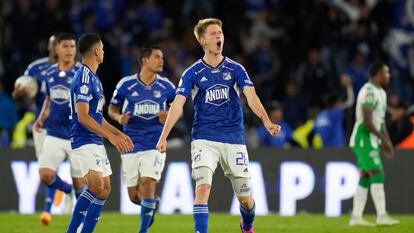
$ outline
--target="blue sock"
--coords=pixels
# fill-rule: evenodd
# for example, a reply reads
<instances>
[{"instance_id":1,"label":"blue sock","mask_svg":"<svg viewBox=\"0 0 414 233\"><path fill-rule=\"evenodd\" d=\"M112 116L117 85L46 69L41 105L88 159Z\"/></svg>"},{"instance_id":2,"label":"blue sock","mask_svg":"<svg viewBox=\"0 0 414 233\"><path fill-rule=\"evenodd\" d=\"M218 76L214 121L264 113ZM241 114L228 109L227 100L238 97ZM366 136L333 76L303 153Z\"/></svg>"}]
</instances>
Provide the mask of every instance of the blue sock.
<instances>
[{"instance_id":1,"label":"blue sock","mask_svg":"<svg viewBox=\"0 0 414 233\"><path fill-rule=\"evenodd\" d=\"M43 211L50 213L51 213L52 203L53 205L54 198L56 191L56 189L52 188L46 187L46 195L45 202L44 206Z\"/></svg>"},{"instance_id":2,"label":"blue sock","mask_svg":"<svg viewBox=\"0 0 414 233\"><path fill-rule=\"evenodd\" d=\"M242 216L243 222L243 229L246 230L250 230L252 227L255 215L255 203L252 208L249 210L245 210L241 205L240 207L240 211Z\"/></svg>"},{"instance_id":3,"label":"blue sock","mask_svg":"<svg viewBox=\"0 0 414 233\"><path fill-rule=\"evenodd\" d=\"M78 200L80 196L83 192L84 191L87 189L84 187L80 188L82 189L75 189L75 194L76 200Z\"/></svg>"},{"instance_id":4,"label":"blue sock","mask_svg":"<svg viewBox=\"0 0 414 233\"><path fill-rule=\"evenodd\" d=\"M104 199L99 198L95 198L95 199L92 203L87 210L87 213L84 220L84 224L81 233L92 233L100 217L101 212L106 200Z\"/></svg>"},{"instance_id":5,"label":"blue sock","mask_svg":"<svg viewBox=\"0 0 414 233\"><path fill-rule=\"evenodd\" d=\"M149 227L150 222L153 216L153 213L156 207L156 202L154 199L150 198L147 198L142 200L141 205L140 224L140 228L139 233L147 233L147 231Z\"/></svg>"},{"instance_id":6,"label":"blue sock","mask_svg":"<svg viewBox=\"0 0 414 233\"><path fill-rule=\"evenodd\" d=\"M206 204L194 204L193 207L193 214L194 222L195 232L202 233L207 233L208 231L208 218L209 214L208 209L208 205Z\"/></svg>"},{"instance_id":7,"label":"blue sock","mask_svg":"<svg viewBox=\"0 0 414 233\"><path fill-rule=\"evenodd\" d=\"M51 183L47 185L50 188L52 188L60 190L66 193L67 194L71 193L72 187L73 186L67 183L62 180L61 179L57 174L53 179Z\"/></svg>"},{"instance_id":8,"label":"blue sock","mask_svg":"<svg viewBox=\"0 0 414 233\"><path fill-rule=\"evenodd\" d=\"M91 205L92 203L95 199L96 195L89 190L88 189L83 192L82 193L79 198L78 198L73 211L71 220L68 228L67 233L76 233L79 226L82 222L86 215L88 209Z\"/></svg>"}]
</instances>

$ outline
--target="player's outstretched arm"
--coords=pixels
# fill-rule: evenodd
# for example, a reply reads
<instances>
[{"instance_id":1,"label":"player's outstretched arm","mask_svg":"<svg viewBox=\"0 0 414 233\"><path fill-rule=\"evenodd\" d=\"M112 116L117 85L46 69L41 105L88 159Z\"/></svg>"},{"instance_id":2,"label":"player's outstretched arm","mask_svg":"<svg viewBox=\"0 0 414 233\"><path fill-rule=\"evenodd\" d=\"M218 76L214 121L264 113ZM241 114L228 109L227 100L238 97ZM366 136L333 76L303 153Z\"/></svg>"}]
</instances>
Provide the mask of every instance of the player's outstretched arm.
<instances>
[{"instance_id":1,"label":"player's outstretched arm","mask_svg":"<svg viewBox=\"0 0 414 233\"><path fill-rule=\"evenodd\" d=\"M168 114L160 137L156 147L160 152L164 152L166 151L167 143L167 138L173 127L178 120L181 116L183 112L183 107L186 101L186 97L183 96L178 94L175 98L168 112Z\"/></svg>"},{"instance_id":2,"label":"player's outstretched arm","mask_svg":"<svg viewBox=\"0 0 414 233\"><path fill-rule=\"evenodd\" d=\"M129 148L127 142L122 138L118 136L113 133L108 129L97 122L88 114L89 110L89 104L81 102L77 102L79 103L76 103L76 111L78 116L79 122L91 131L103 137L107 138L110 142L112 144L121 152L128 152L132 150L133 149Z\"/></svg>"},{"instance_id":3,"label":"player's outstretched arm","mask_svg":"<svg viewBox=\"0 0 414 233\"><path fill-rule=\"evenodd\" d=\"M48 96L46 96L43 103L41 111L39 114L39 115L34 124L34 128L37 132L41 132L42 127L43 129L44 122L47 118L49 116L50 102L50 97Z\"/></svg>"},{"instance_id":4,"label":"player's outstretched arm","mask_svg":"<svg viewBox=\"0 0 414 233\"><path fill-rule=\"evenodd\" d=\"M120 107L118 107L112 104L110 104L108 110L108 114L110 117L112 119L122 125L124 125L128 124L130 116L130 112L127 112L123 114L120 114Z\"/></svg>"},{"instance_id":5,"label":"player's outstretched arm","mask_svg":"<svg viewBox=\"0 0 414 233\"><path fill-rule=\"evenodd\" d=\"M245 86L243 90L243 92L246 97L249 106L252 111L260 118L267 130L271 135L275 135L279 133L281 129L279 125L272 123L269 118L266 111L256 93L254 87L250 86Z\"/></svg>"}]
</instances>

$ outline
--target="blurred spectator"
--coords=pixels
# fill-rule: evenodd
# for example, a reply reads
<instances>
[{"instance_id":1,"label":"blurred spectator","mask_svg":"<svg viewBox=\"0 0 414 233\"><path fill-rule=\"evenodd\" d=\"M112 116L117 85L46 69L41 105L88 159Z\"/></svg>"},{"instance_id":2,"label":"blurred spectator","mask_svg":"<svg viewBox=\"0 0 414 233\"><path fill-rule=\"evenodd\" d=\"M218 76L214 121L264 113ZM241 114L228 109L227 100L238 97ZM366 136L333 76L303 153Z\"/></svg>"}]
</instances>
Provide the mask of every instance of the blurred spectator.
<instances>
[{"instance_id":1,"label":"blurred spectator","mask_svg":"<svg viewBox=\"0 0 414 233\"><path fill-rule=\"evenodd\" d=\"M295 128L300 125L306 122L307 118L308 105L304 97L300 93L297 85L293 80L287 83L285 91L285 96L282 101L282 105L284 106L284 114L286 122L293 128Z\"/></svg>"},{"instance_id":2,"label":"blurred spectator","mask_svg":"<svg viewBox=\"0 0 414 233\"><path fill-rule=\"evenodd\" d=\"M345 101L341 101L340 97L338 92L333 92L328 94L325 98L325 104L326 108L321 111L317 116L314 123L313 131L319 135L322 139L323 147L328 148L337 148L345 146L344 116L346 108L351 107L354 103L355 98L354 97L353 91L350 80L346 83L347 93L347 97Z\"/></svg>"},{"instance_id":3,"label":"blurred spectator","mask_svg":"<svg viewBox=\"0 0 414 233\"><path fill-rule=\"evenodd\" d=\"M322 106L321 97L320 99L321 93L326 93L333 88L334 84L332 79L330 78L326 68L321 64L319 49L313 48L308 51L307 61L302 63L299 67L296 76L298 84L301 86L302 93L304 94L306 98L309 102L311 106Z\"/></svg>"},{"instance_id":4,"label":"blurred spectator","mask_svg":"<svg viewBox=\"0 0 414 233\"><path fill-rule=\"evenodd\" d=\"M165 17L164 13L162 9L157 3L155 0L146 0L144 4L143 5L139 7L137 14L138 14L138 19L139 23L143 25L145 29L145 30L149 35L148 40L152 40L160 38L163 33L162 30L163 30Z\"/></svg>"},{"instance_id":5,"label":"blurred spectator","mask_svg":"<svg viewBox=\"0 0 414 233\"><path fill-rule=\"evenodd\" d=\"M0 110L1 108L0 115L0 146L8 146L10 143L10 136L12 132L14 127L18 120L18 115L15 103L14 102L10 96L5 92L2 79L1 81L0 79Z\"/></svg>"},{"instance_id":6,"label":"blurred spectator","mask_svg":"<svg viewBox=\"0 0 414 233\"><path fill-rule=\"evenodd\" d=\"M274 136L270 135L262 123L256 132L261 145L269 147L282 148L287 148L291 145L289 144L292 140L292 130L290 126L283 120L283 109L280 103L274 100L267 108L267 112L271 121L272 122L280 125L282 129L280 133Z\"/></svg>"},{"instance_id":7,"label":"blurred spectator","mask_svg":"<svg viewBox=\"0 0 414 233\"><path fill-rule=\"evenodd\" d=\"M347 66L343 75L345 75L349 77L352 81L352 83L355 95L357 95L362 86L367 82L368 82L368 69L367 56L369 52L369 47L365 44L362 44L358 45L357 49L353 57L353 59L352 63Z\"/></svg>"},{"instance_id":8,"label":"blurred spectator","mask_svg":"<svg viewBox=\"0 0 414 233\"><path fill-rule=\"evenodd\" d=\"M388 111L389 115L389 120L385 122L387 122L387 127L390 138L393 144L403 148L414 148L414 119L411 115L411 117L407 114L406 107L403 101L399 100L394 104L390 104Z\"/></svg>"},{"instance_id":9,"label":"blurred spectator","mask_svg":"<svg viewBox=\"0 0 414 233\"><path fill-rule=\"evenodd\" d=\"M251 65L252 79L257 89L258 94L262 101L265 102L270 100L274 98L276 87L281 84L277 78L280 71L280 67L281 63L280 59L278 55L275 51L271 49L271 42L269 38L263 37L259 46L257 50L253 55Z\"/></svg>"}]
</instances>

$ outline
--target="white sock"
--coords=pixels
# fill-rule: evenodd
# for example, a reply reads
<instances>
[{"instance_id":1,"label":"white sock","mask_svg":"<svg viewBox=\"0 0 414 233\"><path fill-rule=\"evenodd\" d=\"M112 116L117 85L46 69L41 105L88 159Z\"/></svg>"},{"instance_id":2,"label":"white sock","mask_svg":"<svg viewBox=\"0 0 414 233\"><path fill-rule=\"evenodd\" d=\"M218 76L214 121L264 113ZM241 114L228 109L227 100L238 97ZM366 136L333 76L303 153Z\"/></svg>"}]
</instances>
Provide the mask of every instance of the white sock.
<instances>
[{"instance_id":1,"label":"white sock","mask_svg":"<svg viewBox=\"0 0 414 233\"><path fill-rule=\"evenodd\" d=\"M384 184L379 183L375 183L373 184L372 184L370 189L371 191L371 196L373 200L376 209L377 215L378 217L386 215L385 193L384 190Z\"/></svg>"},{"instance_id":2,"label":"white sock","mask_svg":"<svg viewBox=\"0 0 414 233\"><path fill-rule=\"evenodd\" d=\"M353 202L353 207L352 216L355 217L359 218L362 217L363 212L367 201L368 192L368 188L363 187L359 185L358 185L357 189L354 195Z\"/></svg>"}]
</instances>

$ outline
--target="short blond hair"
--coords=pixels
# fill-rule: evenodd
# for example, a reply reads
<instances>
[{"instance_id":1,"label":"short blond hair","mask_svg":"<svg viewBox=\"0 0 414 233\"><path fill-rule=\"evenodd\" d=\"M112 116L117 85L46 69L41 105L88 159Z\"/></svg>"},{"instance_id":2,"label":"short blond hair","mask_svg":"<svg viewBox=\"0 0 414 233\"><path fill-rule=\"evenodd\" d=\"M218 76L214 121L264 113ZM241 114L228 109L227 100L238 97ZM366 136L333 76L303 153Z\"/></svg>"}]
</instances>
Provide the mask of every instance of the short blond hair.
<instances>
[{"instance_id":1,"label":"short blond hair","mask_svg":"<svg viewBox=\"0 0 414 233\"><path fill-rule=\"evenodd\" d=\"M222 27L222 22L220 19L212 18L206 18L198 21L198 22L194 27L194 34L198 42L200 42L200 39L204 34L208 26L213 25L217 25L221 27Z\"/></svg>"}]
</instances>

